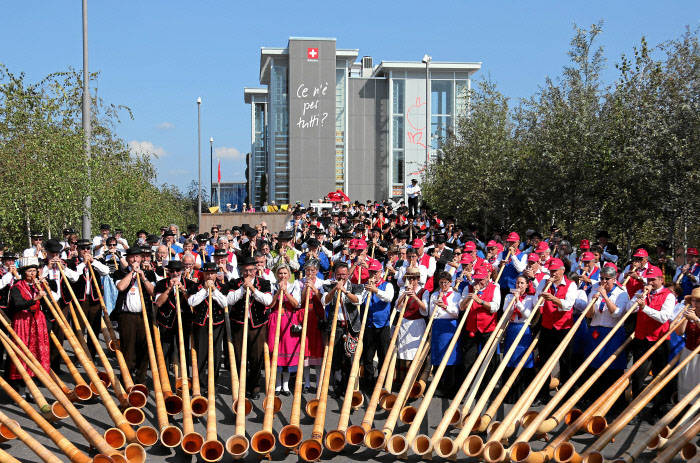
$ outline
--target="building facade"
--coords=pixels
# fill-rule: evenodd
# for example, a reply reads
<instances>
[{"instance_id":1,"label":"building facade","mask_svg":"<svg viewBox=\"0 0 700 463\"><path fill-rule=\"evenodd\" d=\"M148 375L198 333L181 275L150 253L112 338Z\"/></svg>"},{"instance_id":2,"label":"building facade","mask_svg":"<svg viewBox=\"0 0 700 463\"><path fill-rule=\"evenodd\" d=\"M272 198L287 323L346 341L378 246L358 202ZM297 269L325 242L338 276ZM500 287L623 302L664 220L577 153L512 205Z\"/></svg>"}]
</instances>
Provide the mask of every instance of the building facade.
<instances>
[{"instance_id":1,"label":"building facade","mask_svg":"<svg viewBox=\"0 0 700 463\"><path fill-rule=\"evenodd\" d=\"M247 195L246 186L246 182L223 182L219 183L213 183L211 186L211 206L220 206L220 212L227 212L242 211L243 204L246 200ZM220 191L221 199L219 203L219 193Z\"/></svg>"},{"instance_id":2,"label":"building facade","mask_svg":"<svg viewBox=\"0 0 700 463\"><path fill-rule=\"evenodd\" d=\"M421 178L428 160L435 154L439 139L455 129L458 118L468 115L471 75L480 69L482 63L433 62L426 56L422 62L384 61L375 66L371 57L366 56L357 61L359 49L336 49L336 40L329 38L290 38L286 48L262 48L259 81L263 88L244 88L244 99L251 109L251 153L249 173L249 196L256 206L274 202L278 204L315 201L340 188L353 199L368 200L399 199L404 196L404 188L413 177Z\"/></svg>"}]
</instances>

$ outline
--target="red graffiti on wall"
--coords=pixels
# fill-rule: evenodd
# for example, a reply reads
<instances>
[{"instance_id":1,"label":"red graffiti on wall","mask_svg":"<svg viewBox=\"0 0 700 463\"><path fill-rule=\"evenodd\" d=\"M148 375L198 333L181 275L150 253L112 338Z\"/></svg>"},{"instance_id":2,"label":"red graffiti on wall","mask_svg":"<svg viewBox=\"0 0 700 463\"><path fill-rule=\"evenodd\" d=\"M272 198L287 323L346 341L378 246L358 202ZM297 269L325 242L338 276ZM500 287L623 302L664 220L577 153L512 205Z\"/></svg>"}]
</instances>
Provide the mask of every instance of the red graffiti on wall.
<instances>
[{"instance_id":1,"label":"red graffiti on wall","mask_svg":"<svg viewBox=\"0 0 700 463\"><path fill-rule=\"evenodd\" d=\"M426 107L426 102L421 99L421 97L417 97L415 103L408 107L406 114L406 120L408 124L408 128L406 133L408 140L408 142L426 149L425 142L426 138L425 134L426 130L425 118L425 114L420 115L416 113L418 108L422 107Z\"/></svg>"}]
</instances>

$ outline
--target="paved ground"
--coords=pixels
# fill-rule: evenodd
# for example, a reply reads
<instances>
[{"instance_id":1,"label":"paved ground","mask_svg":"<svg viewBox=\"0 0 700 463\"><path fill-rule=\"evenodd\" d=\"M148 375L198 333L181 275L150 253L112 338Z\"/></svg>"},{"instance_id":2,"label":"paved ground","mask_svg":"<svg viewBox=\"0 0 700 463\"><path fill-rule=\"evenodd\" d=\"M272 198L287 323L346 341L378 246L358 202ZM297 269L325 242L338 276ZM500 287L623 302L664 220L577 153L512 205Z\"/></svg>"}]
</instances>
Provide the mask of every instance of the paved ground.
<instances>
[{"instance_id":1,"label":"paved ground","mask_svg":"<svg viewBox=\"0 0 700 463\"><path fill-rule=\"evenodd\" d=\"M217 431L222 442L234 433L234 416L230 411L231 398L229 388L220 385L217 400ZM19 408L13 404L2 404L0 409L10 416L18 420L24 429L57 454L62 460L67 461L54 444L29 420L24 416ZM606 457L612 458L618 455L634 441L644 435L649 426L643 424L635 426L627 426L614 442L607 447L604 453ZM324 453L322 461L345 461L349 460L387 462L395 461L391 455L360 448L353 451L348 450L338 455ZM158 446L147 449L149 462L189 462L200 461L199 457L190 457L180 450L174 451ZM101 432L110 426L110 419L100 402L92 402L85 405L78 406L91 424ZM445 399L433 399L421 431L430 435L438 423L450 402ZM22 462L34 462L38 459L19 439L1 444L0 446ZM89 452L88 444L70 420L65 420L58 425L58 429L81 450ZM254 403L253 412L247 417L246 430L249 436L263 427L262 397ZM330 397L325 430L333 430L337 424L340 403ZM286 423L290 413L291 397L283 397L283 411L275 417L274 427L275 433ZM271 456L271 461L285 461L290 462L299 460L296 455L287 453L279 444ZM146 422L155 425L155 409L152 396L145 410ZM593 436L581 435L574 439L577 449L581 450L594 441ZM302 425L304 436L309 436L314 422L304 415L302 403ZM206 421L195 419L195 430L205 435ZM381 411L376 414L376 425L382 425L388 413ZM363 412L362 408L351 417L351 422L358 423L362 420ZM396 433L405 433L407 426L402 424L396 428ZM257 461L259 457L250 453L244 461ZM653 454L646 454L638 461L651 461ZM174 419L176 425L181 426L181 415ZM307 394L304 401L313 398L313 394ZM545 444L537 442L536 447L540 448ZM231 457L225 455L224 461L230 461ZM219 383L226 384L225 376ZM416 457L409 457L409 461L415 461ZM64 372L66 382L70 380Z\"/></svg>"}]
</instances>

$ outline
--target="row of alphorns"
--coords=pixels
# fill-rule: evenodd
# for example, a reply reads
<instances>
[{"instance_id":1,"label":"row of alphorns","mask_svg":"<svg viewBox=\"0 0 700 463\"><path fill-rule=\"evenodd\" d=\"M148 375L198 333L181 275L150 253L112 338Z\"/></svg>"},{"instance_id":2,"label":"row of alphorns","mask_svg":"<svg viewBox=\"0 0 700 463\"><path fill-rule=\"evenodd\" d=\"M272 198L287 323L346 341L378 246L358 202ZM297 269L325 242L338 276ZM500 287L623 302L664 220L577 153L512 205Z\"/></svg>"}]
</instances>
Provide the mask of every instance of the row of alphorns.
<instances>
[{"instance_id":1,"label":"row of alphorns","mask_svg":"<svg viewBox=\"0 0 700 463\"><path fill-rule=\"evenodd\" d=\"M87 383L54 334L49 334L76 385L71 390L52 370L47 373L4 317L0 318L8 334L0 331L1 341L39 408L39 413L1 377L0 386L72 462L143 462L146 458L145 448L159 443L170 448L179 447L190 455L199 454L205 462L220 461L226 452L237 460L252 452L269 456L277 442L309 463L320 459L325 449L335 454L348 446L364 446L403 458L409 451L428 459L433 453L452 460L461 454L493 463L507 461L537 463L553 460L560 462L603 462L601 451L700 350L696 348L682 361L669 363L611 424L604 417L628 387L631 376L667 338L660 339L585 411L577 410L574 406L630 342L631 337L574 391L574 387L584 372L634 310L628 310L540 412L528 411L538 391L548 382L552 371L597 298L593 299L502 421L491 421L537 343L537 335L493 400L488 402L528 326L536 321L538 310L533 310L483 390L479 393L488 366L509 322L515 304L508 305L431 437L417 434L471 309L470 301L428 387L417 378L429 352L429 335L435 315L430 316L416 353L397 394L391 394L391 374L397 338L408 300L398 310L387 352L360 425L349 426L350 412L363 406L363 395L356 388L368 310L366 304L337 428L324 434L334 342L326 343L316 399L308 401L305 412L314 419L312 434L305 439L300 424L303 375L297 373L290 420L274 437L273 422L282 402L274 395L283 298L276 309L277 325L266 383L263 428L247 440L245 424L253 405L245 398L246 368L237 371L228 314L224 316L231 373L232 407L236 415L235 434L222 443L218 439L216 425L212 316L209 320L208 377L208 397L201 397L197 369L193 368L191 397L179 300L177 307L180 380L176 380L176 393L171 389L157 326L150 324L146 310L142 312L152 376L158 429L144 424L148 389L132 380L100 293L104 319L102 332L107 344L114 352L122 374L120 382L68 283L73 303L67 306L74 326L84 326L105 371L100 372L88 355L87 344L81 333L75 333L48 289L44 299L89 379ZM630 463L647 449L657 450L656 462L666 462L678 454L697 463L699 452L693 441L700 431L700 384L676 404L643 438L635 441L619 460ZM53 463L61 460L4 414L0 413L0 439L19 438L42 460ZM73 402L90 400L98 395L115 426L101 435L81 414ZM70 417L98 454L90 458L52 426L54 421ZM239 365L246 365L250 293L246 292L243 334ZM580 431L599 436L579 455L570 439ZM564 422L565 428L540 451L533 450L529 443L554 431ZM305 350L309 296L305 295L300 352ZM206 436L195 433L192 416L207 416ZM382 429L373 428L375 415L379 406L390 412ZM329 340L335 339L340 298L335 301ZM38 379L57 400L50 406L33 380ZM405 434L393 434L399 420L410 426ZM170 423L168 417L182 413L182 429ZM423 396L419 407L407 406L408 399ZM460 430L453 439L445 435L451 425ZM672 322L669 333L681 323L680 315ZM17 461L0 451L0 461ZM298 372L303 371L304 355L299 356ZM191 348L192 364L196 366L196 351ZM138 288L145 306L139 277Z\"/></svg>"}]
</instances>

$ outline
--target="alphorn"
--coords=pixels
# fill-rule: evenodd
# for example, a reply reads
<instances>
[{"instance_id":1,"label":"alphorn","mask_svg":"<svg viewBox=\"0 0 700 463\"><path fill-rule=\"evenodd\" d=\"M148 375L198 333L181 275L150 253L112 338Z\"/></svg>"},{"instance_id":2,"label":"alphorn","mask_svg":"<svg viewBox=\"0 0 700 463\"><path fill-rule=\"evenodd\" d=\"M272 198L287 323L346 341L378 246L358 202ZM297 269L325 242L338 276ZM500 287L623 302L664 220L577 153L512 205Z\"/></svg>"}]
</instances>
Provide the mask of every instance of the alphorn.
<instances>
[{"instance_id":1,"label":"alphorn","mask_svg":"<svg viewBox=\"0 0 700 463\"><path fill-rule=\"evenodd\" d=\"M679 414L700 394L700 382L655 424L645 435L644 439L636 440L623 454L620 459L626 463L631 463L643 452L647 449L654 449L658 448L661 433L664 429L668 429L668 426L675 418ZM674 434L667 434L665 440ZM700 404L700 401L695 401L694 404ZM654 441L656 441L656 445L653 445Z\"/></svg>"},{"instance_id":2,"label":"alphorn","mask_svg":"<svg viewBox=\"0 0 700 463\"><path fill-rule=\"evenodd\" d=\"M279 351L279 343L284 296L284 291L279 287L278 294L278 300L272 357L270 367L270 374L267 383L266 396L263 403L264 409L263 428L252 436L250 444L254 452L261 456L269 456L270 452L274 451L276 443L276 438L272 432L275 410L275 403L278 399L275 394L277 367Z\"/></svg>"},{"instance_id":3,"label":"alphorn","mask_svg":"<svg viewBox=\"0 0 700 463\"><path fill-rule=\"evenodd\" d=\"M414 444L420 427L434 394L451 355L461 334L474 301L472 298L469 302L462 315L454 334L451 339L443 356L437 370L433 373L433 379L427 390L414 419L405 436L397 435L393 435L387 446L389 452L396 456L402 456L406 454L408 449L409 443ZM437 308L434 308L433 313L437 312Z\"/></svg>"},{"instance_id":4,"label":"alphorn","mask_svg":"<svg viewBox=\"0 0 700 463\"><path fill-rule=\"evenodd\" d=\"M693 441L700 433L700 415L696 415L692 422L689 424L681 434L671 439L665 449L656 456L652 463L666 463L671 461L678 453L685 460L690 460L691 463L700 460L700 453Z\"/></svg>"},{"instance_id":5,"label":"alphorn","mask_svg":"<svg viewBox=\"0 0 700 463\"><path fill-rule=\"evenodd\" d=\"M311 437L303 442L299 447L299 456L305 461L310 462L317 461L321 457L323 449L322 445L322 441L326 416L326 408L334 348L338 314L342 293L338 290L334 310L332 315L331 330L329 337L327 356L322 381L322 387Z\"/></svg>"},{"instance_id":6,"label":"alphorn","mask_svg":"<svg viewBox=\"0 0 700 463\"><path fill-rule=\"evenodd\" d=\"M99 371L91 356L88 355L89 351L86 339L82 332L82 324L78 317L72 301L67 304L73 326L72 328L67 318L62 319L66 325L73 333L84 353L85 352L88 359L94 366L98 373L98 375L106 388L112 387L112 383L107 372ZM91 383L91 387L94 395L100 395L95 385Z\"/></svg>"},{"instance_id":7,"label":"alphorn","mask_svg":"<svg viewBox=\"0 0 700 463\"><path fill-rule=\"evenodd\" d=\"M462 420L462 415L459 410L460 404L469 390L470 394L463 409L468 411L475 396L500 339L510 319L518 296L513 296L509 305L505 308L494 329L491 333L450 404L433 434L429 439L427 435L420 435L415 438L414 452L423 456L430 453L435 449L440 457L444 455L450 456L454 453L451 439L443 449L438 446L451 422L454 422L455 414L460 424Z\"/></svg>"},{"instance_id":8,"label":"alphorn","mask_svg":"<svg viewBox=\"0 0 700 463\"><path fill-rule=\"evenodd\" d=\"M0 376L0 387L24 412L28 417L34 421L44 434L48 436L65 455L70 459L71 463L90 463L92 459L81 451L69 440L64 436L39 413Z\"/></svg>"},{"instance_id":9,"label":"alphorn","mask_svg":"<svg viewBox=\"0 0 700 463\"><path fill-rule=\"evenodd\" d=\"M91 444L94 447L101 453L105 455L111 455L116 453L116 448L123 446L125 439L123 433L119 429L113 428L105 433L106 438L99 434L70 401L63 392L48 376L42 367L37 367L36 363L23 353L20 349L16 349L15 352L33 372L36 378L40 380L62 406L76 425L79 430ZM7 342L9 339L5 333L0 330L0 339ZM7 354L10 355L10 349Z\"/></svg>"},{"instance_id":10,"label":"alphorn","mask_svg":"<svg viewBox=\"0 0 700 463\"><path fill-rule=\"evenodd\" d=\"M385 434L380 430L372 427L374 422L374 418L378 404L380 391L386 377L393 353L395 349L398 336L409 298L405 298L400 310L398 316L385 356L373 393L369 401L365 414L361 423L360 428L353 426L347 430L346 436L351 443L355 443L361 428L363 435L363 440L366 447L377 450L385 447Z\"/></svg>"},{"instance_id":11,"label":"alphorn","mask_svg":"<svg viewBox=\"0 0 700 463\"><path fill-rule=\"evenodd\" d=\"M173 416L179 414L183 409L183 401L181 397L173 393L170 382L169 375L162 348L162 344L160 336L160 329L157 322L154 321L152 328L156 362L160 380L162 393L164 400L166 411L169 415Z\"/></svg>"},{"instance_id":12,"label":"alphorn","mask_svg":"<svg viewBox=\"0 0 700 463\"><path fill-rule=\"evenodd\" d=\"M663 336L649 349L612 385L592 404L576 418L560 433L543 449L539 451L533 451L528 443L520 442L512 447L510 453L511 461L518 463L540 463L551 460L555 455L555 449L561 444L567 441L588 423L591 418L596 414L604 403L610 399L611 395L615 394L620 395L625 388L620 386L626 384L631 376L668 338L668 333L672 332L678 325L682 316L682 312L677 315L672 323L667 334Z\"/></svg>"},{"instance_id":13,"label":"alphorn","mask_svg":"<svg viewBox=\"0 0 700 463\"><path fill-rule=\"evenodd\" d=\"M152 378L158 424L158 432L157 433L153 428L144 426L140 428L137 433L137 438L142 445L154 445L158 440L160 432L160 441L165 447L172 448L176 447L181 444L182 437L182 433L178 427L170 425L166 408L166 403L163 394L160 373L154 347L154 339L155 335L158 331L157 325L153 323L153 332L154 336L151 335L151 324L149 320L144 297L140 276L137 272L136 278L140 297L142 318L146 339L148 356L152 374Z\"/></svg>"},{"instance_id":14,"label":"alphorn","mask_svg":"<svg viewBox=\"0 0 700 463\"><path fill-rule=\"evenodd\" d=\"M204 440L200 434L194 431L193 419L192 418L190 393L188 381L188 372L185 349L184 338L184 330L180 299L180 283L178 282L173 290L176 301L176 312L178 328L178 346L182 383L183 425L183 436L181 446L184 452L190 455L199 453ZM192 369L196 368L195 364Z\"/></svg>"},{"instance_id":15,"label":"alphorn","mask_svg":"<svg viewBox=\"0 0 700 463\"><path fill-rule=\"evenodd\" d=\"M239 380L238 398L235 403L236 407L236 413L235 434L227 439L225 446L228 453L232 455L234 459L239 459L243 458L248 454L249 442L245 434L245 403L246 387L247 365L247 349L249 314L250 288L246 287L245 298L243 327L240 357L240 364L241 366Z\"/></svg>"},{"instance_id":16,"label":"alphorn","mask_svg":"<svg viewBox=\"0 0 700 463\"><path fill-rule=\"evenodd\" d=\"M566 348L575 335L578 328L586 317L588 310L595 304L598 299L598 294L591 299L591 300L569 330L545 364L525 390L523 394L506 416L489 437L489 441L484 446L483 452L487 455L487 461L492 462L499 462L504 460L506 456L506 452L501 440L506 439L514 433L518 421L533 402L536 395L549 379L551 372Z\"/></svg>"},{"instance_id":17,"label":"alphorn","mask_svg":"<svg viewBox=\"0 0 700 463\"><path fill-rule=\"evenodd\" d=\"M238 399L239 384L235 353L233 345L231 327L229 315L228 305L224 305L224 319L229 366L231 381L232 402L231 407L233 412L237 413L237 408L236 404ZM249 399L244 397L245 403L245 414L248 415L252 410L252 403Z\"/></svg>"},{"instance_id":18,"label":"alphorn","mask_svg":"<svg viewBox=\"0 0 700 463\"><path fill-rule=\"evenodd\" d=\"M5 451L0 449L0 463L21 463L21 462Z\"/></svg>"},{"instance_id":19,"label":"alphorn","mask_svg":"<svg viewBox=\"0 0 700 463\"><path fill-rule=\"evenodd\" d=\"M221 460L224 452L224 445L218 440L216 427L215 384L213 335L212 289L208 288L208 305L209 309L208 326L208 357L207 408L207 417L206 440L202 445L200 450L200 454L203 460L209 463L215 462ZM196 367L193 361L193 370Z\"/></svg>"},{"instance_id":20,"label":"alphorn","mask_svg":"<svg viewBox=\"0 0 700 463\"><path fill-rule=\"evenodd\" d=\"M192 392L190 410L192 415L196 417L201 417L207 414L208 406L208 402L207 398L201 395L201 391L199 375L197 350L195 348L192 335L190 337L190 351L192 370Z\"/></svg>"},{"instance_id":21,"label":"alphorn","mask_svg":"<svg viewBox=\"0 0 700 463\"><path fill-rule=\"evenodd\" d=\"M672 370L656 383L647 387L648 391L644 391L637 400L633 401L606 429L593 444L592 444L583 452L582 457L586 458L590 456L595 459L599 457L602 459L600 452L637 414L641 412L646 405L660 392L662 388L672 380L693 358L700 350L700 344L684 359ZM560 445L555 451L555 457L560 450L565 454L564 446L570 446L571 451L576 452L573 446L569 441Z\"/></svg>"},{"instance_id":22,"label":"alphorn","mask_svg":"<svg viewBox=\"0 0 700 463\"><path fill-rule=\"evenodd\" d=\"M46 463L61 463L61 460L57 456L19 426L16 421L11 419L6 415L0 411L0 423L7 427L33 452L43 461Z\"/></svg>"},{"instance_id":23,"label":"alphorn","mask_svg":"<svg viewBox=\"0 0 700 463\"><path fill-rule=\"evenodd\" d=\"M362 353L365 328L369 310L369 305L371 301L371 297L367 297L362 318L361 325L358 337L358 342L353 357L350 371L343 402L341 409L337 429L327 433L325 439L325 447L332 452L340 452L344 447L346 443L346 438L345 433L348 427L353 398L355 394L355 384L357 380Z\"/></svg>"},{"instance_id":24,"label":"alphorn","mask_svg":"<svg viewBox=\"0 0 700 463\"><path fill-rule=\"evenodd\" d=\"M91 279L95 287L99 302L102 309L104 319L107 321L107 329L109 333L109 340L105 338L106 343L107 343L110 350L115 351L117 346L118 340L114 331L109 314L106 307L103 296L95 275L94 270L91 264L86 264L88 268L91 275Z\"/></svg>"},{"instance_id":25,"label":"alphorn","mask_svg":"<svg viewBox=\"0 0 700 463\"><path fill-rule=\"evenodd\" d=\"M664 447L670 437L674 435L686 422L700 410L700 400L693 402L693 404L677 422L675 426L672 428L665 429L659 434L658 439L652 440L646 447L651 450L660 449ZM664 433L665 431L665 435L661 435Z\"/></svg>"},{"instance_id":26,"label":"alphorn","mask_svg":"<svg viewBox=\"0 0 700 463\"><path fill-rule=\"evenodd\" d=\"M329 343L327 339L324 346L324 351L322 357L321 368L317 380L317 384L315 398L308 400L305 407L305 411L308 416L315 419L317 411L321 393L322 387L322 379L324 376L327 358L328 356L328 347Z\"/></svg>"},{"instance_id":27,"label":"alphorn","mask_svg":"<svg viewBox=\"0 0 700 463\"><path fill-rule=\"evenodd\" d=\"M610 331L600 342L596 347L570 377L566 382L531 422L525 428L516 441L528 442L536 433L541 434L552 431L560 423L555 419L548 419L550 414L576 384L579 379L588 367L613 337L618 330L623 327L626 320L633 312L638 305L637 301L633 306L622 315ZM573 395L578 402L586 391L579 388Z\"/></svg>"},{"instance_id":28,"label":"alphorn","mask_svg":"<svg viewBox=\"0 0 700 463\"><path fill-rule=\"evenodd\" d=\"M280 443L289 450L295 449L302 443L303 434L300 425L301 399L303 388L303 383L304 361L305 355L308 318L308 313L311 291L307 290L305 300L299 351L296 376L295 381L295 387L289 423L279 431L278 436Z\"/></svg>"},{"instance_id":29,"label":"alphorn","mask_svg":"<svg viewBox=\"0 0 700 463\"><path fill-rule=\"evenodd\" d=\"M499 266L499 270L495 279L494 278L494 283L498 283L505 267L506 263L510 258L512 254L512 248L509 248L509 250L505 258L500 262Z\"/></svg>"},{"instance_id":30,"label":"alphorn","mask_svg":"<svg viewBox=\"0 0 700 463\"><path fill-rule=\"evenodd\" d=\"M380 395L379 406L386 411L390 411L394 406L396 399L396 395L392 392L395 375L397 360L397 350L394 349L388 371L382 394Z\"/></svg>"}]
</instances>

